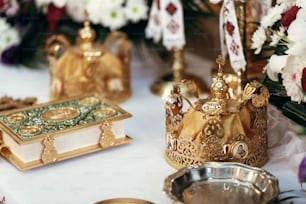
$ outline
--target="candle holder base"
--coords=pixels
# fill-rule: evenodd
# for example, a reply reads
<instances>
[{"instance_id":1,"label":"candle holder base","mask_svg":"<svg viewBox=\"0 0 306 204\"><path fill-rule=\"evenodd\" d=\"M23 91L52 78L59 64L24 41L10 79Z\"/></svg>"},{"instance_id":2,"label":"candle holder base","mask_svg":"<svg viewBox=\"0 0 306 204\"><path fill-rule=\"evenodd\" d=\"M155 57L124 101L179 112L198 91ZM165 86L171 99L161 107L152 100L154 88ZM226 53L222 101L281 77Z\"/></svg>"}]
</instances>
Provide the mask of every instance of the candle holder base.
<instances>
[{"instance_id":1,"label":"candle holder base","mask_svg":"<svg viewBox=\"0 0 306 204\"><path fill-rule=\"evenodd\" d=\"M171 90L173 89L173 85L176 83L174 79L174 75L173 73L169 73L154 81L150 88L151 92L156 95L159 96L163 97L163 98L169 95ZM191 80L196 84L198 91L199 95L203 94L208 93L209 89L208 85L206 84L204 80L192 74L188 73L185 73L183 79L186 80ZM188 98L193 97L192 90L189 90L187 86L182 86L180 87L181 91L181 94Z\"/></svg>"}]
</instances>

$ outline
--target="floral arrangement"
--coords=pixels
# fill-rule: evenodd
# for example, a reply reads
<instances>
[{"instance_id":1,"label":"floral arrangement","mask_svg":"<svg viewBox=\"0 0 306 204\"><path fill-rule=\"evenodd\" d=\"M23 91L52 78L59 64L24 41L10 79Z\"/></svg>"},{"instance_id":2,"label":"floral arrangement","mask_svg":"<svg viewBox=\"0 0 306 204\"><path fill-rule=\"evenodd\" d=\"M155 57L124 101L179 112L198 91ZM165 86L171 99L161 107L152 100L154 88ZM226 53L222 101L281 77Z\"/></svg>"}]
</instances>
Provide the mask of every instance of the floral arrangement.
<instances>
[{"instance_id":1,"label":"floral arrangement","mask_svg":"<svg viewBox=\"0 0 306 204\"><path fill-rule=\"evenodd\" d=\"M148 11L148 2L145 0L61 0L0 0L0 48L1 62L8 64L27 64L32 61L31 56L35 55L39 47L42 47L47 36L60 30L61 25L65 24L69 24L70 29L74 28L78 29L83 21L88 20L96 27L103 28L105 32L122 29L130 24L134 24L142 22L147 19Z\"/></svg>"},{"instance_id":2,"label":"floral arrangement","mask_svg":"<svg viewBox=\"0 0 306 204\"><path fill-rule=\"evenodd\" d=\"M260 24L256 31L253 34L251 48L255 50L255 54L259 54L264 50L268 50L272 48L274 52L272 56L270 57L266 66L265 70L269 78L274 81L279 81L284 86L286 93L291 99L291 101L300 103L306 101L306 40L305 36L306 28L306 0L278 0L274 6L270 8L269 12L261 19Z\"/></svg>"}]
</instances>

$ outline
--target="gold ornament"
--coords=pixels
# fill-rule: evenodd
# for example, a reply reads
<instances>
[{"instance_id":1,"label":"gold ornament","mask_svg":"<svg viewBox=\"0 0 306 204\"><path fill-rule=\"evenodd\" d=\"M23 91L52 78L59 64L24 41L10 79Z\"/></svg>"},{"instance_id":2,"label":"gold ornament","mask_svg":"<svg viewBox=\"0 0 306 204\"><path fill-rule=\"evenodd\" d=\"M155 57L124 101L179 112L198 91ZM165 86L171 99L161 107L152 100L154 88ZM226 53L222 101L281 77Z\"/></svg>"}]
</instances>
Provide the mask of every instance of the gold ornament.
<instances>
[{"instance_id":1,"label":"gold ornament","mask_svg":"<svg viewBox=\"0 0 306 204\"><path fill-rule=\"evenodd\" d=\"M97 93L109 100L116 103L122 102L128 99L131 96L130 71L131 45L124 33L120 32L112 32L107 38L104 45L94 43L96 33L90 26L89 22L86 21L83 28L79 30L79 34L77 38L77 44L71 47L70 43L66 37L62 35L54 35L49 38L46 43L46 48L49 65L51 94L50 92L50 99L57 99L91 93ZM109 50L113 50L117 53L113 53Z\"/></svg>"},{"instance_id":2,"label":"gold ornament","mask_svg":"<svg viewBox=\"0 0 306 204\"><path fill-rule=\"evenodd\" d=\"M11 157L10 156L10 151L8 146L3 143L3 140L2 131L0 131L0 154L7 158Z\"/></svg>"},{"instance_id":3,"label":"gold ornament","mask_svg":"<svg viewBox=\"0 0 306 204\"><path fill-rule=\"evenodd\" d=\"M242 93L238 95L233 95L229 94L229 87L224 78L221 65L224 62L218 57L219 70L217 75L214 79L210 89L210 94L208 98L204 99L199 99L193 104L180 94L180 90L175 85L165 104L166 118L166 147L165 156L167 161L173 166L178 169L193 164L198 164L209 161L232 162L238 162L253 166L259 167L265 164L268 160L267 147L267 108L269 97L269 93L266 87L256 81L252 81L245 86ZM183 109L183 98L191 105L188 109Z\"/></svg>"},{"instance_id":4,"label":"gold ornament","mask_svg":"<svg viewBox=\"0 0 306 204\"><path fill-rule=\"evenodd\" d=\"M115 136L112 131L111 129L112 127L112 123L107 121L106 121L104 122L103 122L100 128L101 132L101 134L100 138L99 143L101 147L110 147L114 146L116 141Z\"/></svg>"},{"instance_id":5,"label":"gold ornament","mask_svg":"<svg viewBox=\"0 0 306 204\"><path fill-rule=\"evenodd\" d=\"M44 146L44 148L41 157L42 162L45 164L51 163L56 161L57 159L57 151L55 147L54 146L54 139L52 137L48 136L47 136L43 139L42 143Z\"/></svg>"}]
</instances>

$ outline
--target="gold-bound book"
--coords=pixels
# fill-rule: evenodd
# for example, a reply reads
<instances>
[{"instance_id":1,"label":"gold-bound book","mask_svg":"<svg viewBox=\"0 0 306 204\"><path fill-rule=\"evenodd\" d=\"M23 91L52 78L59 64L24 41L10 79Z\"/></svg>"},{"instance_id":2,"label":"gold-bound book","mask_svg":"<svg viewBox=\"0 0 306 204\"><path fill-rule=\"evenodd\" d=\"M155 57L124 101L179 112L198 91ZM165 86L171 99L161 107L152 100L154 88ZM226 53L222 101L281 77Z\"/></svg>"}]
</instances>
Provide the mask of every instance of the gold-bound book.
<instances>
[{"instance_id":1,"label":"gold-bound book","mask_svg":"<svg viewBox=\"0 0 306 204\"><path fill-rule=\"evenodd\" d=\"M2 112L0 115L0 154L21 170L25 170L60 161L85 154L124 144L133 140L125 134L124 120L132 116L132 115L116 105L107 102L98 95L86 95L62 100L58 100L43 104L40 104L25 108Z\"/></svg>"}]
</instances>

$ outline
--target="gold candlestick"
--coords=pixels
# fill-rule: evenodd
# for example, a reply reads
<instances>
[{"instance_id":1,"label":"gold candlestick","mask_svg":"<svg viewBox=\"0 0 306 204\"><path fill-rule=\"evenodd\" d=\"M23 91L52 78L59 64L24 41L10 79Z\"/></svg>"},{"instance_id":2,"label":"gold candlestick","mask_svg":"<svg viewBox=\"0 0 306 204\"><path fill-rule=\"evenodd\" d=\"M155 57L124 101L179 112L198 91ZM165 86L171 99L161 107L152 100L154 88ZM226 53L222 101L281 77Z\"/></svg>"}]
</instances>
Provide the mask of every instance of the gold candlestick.
<instances>
[{"instance_id":1,"label":"gold candlestick","mask_svg":"<svg viewBox=\"0 0 306 204\"><path fill-rule=\"evenodd\" d=\"M151 92L156 95L163 97L165 97L169 95L171 90L173 89L173 85L177 85L180 86L181 92L185 97L191 97L196 96L199 94L207 93L209 89L206 83L200 78L192 74L188 73L185 72L185 63L184 58L183 49L175 49L177 48L173 49L173 59L172 70L173 72L164 76L163 76L155 81L151 86ZM196 86L197 87L191 86L187 86L183 85L182 81L192 81ZM197 89L195 94L195 88Z\"/></svg>"}]
</instances>

